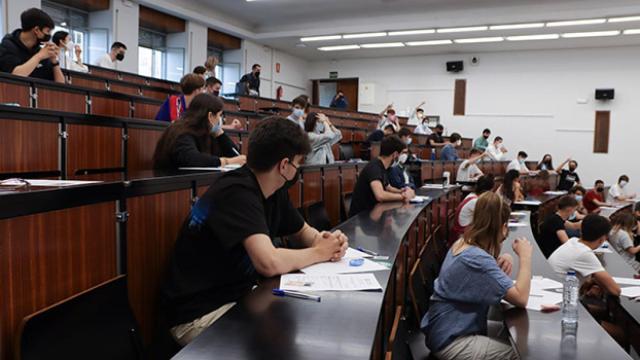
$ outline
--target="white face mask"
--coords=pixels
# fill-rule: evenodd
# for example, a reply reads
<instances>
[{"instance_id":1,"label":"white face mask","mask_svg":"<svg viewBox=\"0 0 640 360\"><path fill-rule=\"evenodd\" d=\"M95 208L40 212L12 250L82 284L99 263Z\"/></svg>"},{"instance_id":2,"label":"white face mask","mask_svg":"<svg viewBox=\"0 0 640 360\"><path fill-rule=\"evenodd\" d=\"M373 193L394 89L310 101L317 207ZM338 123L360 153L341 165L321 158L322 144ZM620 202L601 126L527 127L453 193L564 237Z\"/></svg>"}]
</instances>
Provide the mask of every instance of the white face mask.
<instances>
[{"instance_id":1,"label":"white face mask","mask_svg":"<svg viewBox=\"0 0 640 360\"><path fill-rule=\"evenodd\" d=\"M294 108L292 114L297 118L299 118L303 116L304 114L304 109L302 109Z\"/></svg>"},{"instance_id":2,"label":"white face mask","mask_svg":"<svg viewBox=\"0 0 640 360\"><path fill-rule=\"evenodd\" d=\"M400 155L398 160L400 164L405 164L408 159L408 154L404 153Z\"/></svg>"},{"instance_id":3,"label":"white face mask","mask_svg":"<svg viewBox=\"0 0 640 360\"><path fill-rule=\"evenodd\" d=\"M627 183L627 181L623 181L625 180L621 181L620 182L619 184L621 188L624 188Z\"/></svg>"},{"instance_id":4,"label":"white face mask","mask_svg":"<svg viewBox=\"0 0 640 360\"><path fill-rule=\"evenodd\" d=\"M520 164L524 164L525 162L525 160L524 159L520 159L518 160Z\"/></svg>"},{"instance_id":5,"label":"white face mask","mask_svg":"<svg viewBox=\"0 0 640 360\"><path fill-rule=\"evenodd\" d=\"M455 141L457 142L455 143L457 146L461 146L462 145L462 141L461 140L457 140L459 141Z\"/></svg>"},{"instance_id":6,"label":"white face mask","mask_svg":"<svg viewBox=\"0 0 640 360\"><path fill-rule=\"evenodd\" d=\"M405 142L408 146L409 145L412 143L412 138L409 137Z\"/></svg>"},{"instance_id":7,"label":"white face mask","mask_svg":"<svg viewBox=\"0 0 640 360\"><path fill-rule=\"evenodd\" d=\"M317 133L324 133L325 129L325 127L323 123L318 122L316 123L316 127L315 129Z\"/></svg>"}]
</instances>

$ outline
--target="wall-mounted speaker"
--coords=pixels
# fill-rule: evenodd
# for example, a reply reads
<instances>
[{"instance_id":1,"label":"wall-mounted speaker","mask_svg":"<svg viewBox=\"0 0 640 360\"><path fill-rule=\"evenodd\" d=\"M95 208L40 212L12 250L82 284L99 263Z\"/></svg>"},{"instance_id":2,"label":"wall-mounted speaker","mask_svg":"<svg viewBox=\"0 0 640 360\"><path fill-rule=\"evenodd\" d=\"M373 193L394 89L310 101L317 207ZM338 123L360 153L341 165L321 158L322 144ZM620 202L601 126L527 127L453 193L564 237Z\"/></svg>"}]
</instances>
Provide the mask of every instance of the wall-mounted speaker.
<instances>
[{"instance_id":1,"label":"wall-mounted speaker","mask_svg":"<svg viewBox=\"0 0 640 360\"><path fill-rule=\"evenodd\" d=\"M610 100L614 99L614 89L596 89L595 92L595 99L598 100Z\"/></svg>"},{"instance_id":2,"label":"wall-mounted speaker","mask_svg":"<svg viewBox=\"0 0 640 360\"><path fill-rule=\"evenodd\" d=\"M456 72L454 73L460 72L462 71L464 67L463 65L463 61L451 61L446 63L446 67L448 72Z\"/></svg>"}]
</instances>

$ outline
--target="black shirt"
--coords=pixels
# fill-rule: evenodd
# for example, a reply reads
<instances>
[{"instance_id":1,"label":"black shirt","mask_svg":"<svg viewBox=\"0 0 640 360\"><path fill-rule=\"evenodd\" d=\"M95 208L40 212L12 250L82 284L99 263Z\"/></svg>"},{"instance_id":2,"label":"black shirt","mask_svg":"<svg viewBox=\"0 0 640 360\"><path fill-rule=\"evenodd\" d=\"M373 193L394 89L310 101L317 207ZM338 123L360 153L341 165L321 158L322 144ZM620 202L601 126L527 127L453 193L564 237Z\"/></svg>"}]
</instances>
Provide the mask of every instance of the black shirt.
<instances>
[{"instance_id":1,"label":"black shirt","mask_svg":"<svg viewBox=\"0 0 640 360\"><path fill-rule=\"evenodd\" d=\"M223 174L196 203L184 223L178 237L170 264L168 279L162 290L163 303L166 307L168 320L171 326L187 323L212 311L229 302L237 301L241 297L250 292L259 277L242 242L248 237L255 234L264 234L272 238L296 233L303 227L304 221L289 200L288 192L284 187L265 200L255 175L246 167Z\"/></svg>"},{"instance_id":2,"label":"black shirt","mask_svg":"<svg viewBox=\"0 0 640 360\"><path fill-rule=\"evenodd\" d=\"M377 201L370 185L373 181L380 181L385 189L389 184L387 173L383 163L380 159L375 159L368 163L358 177L355 187L349 213L349 217L352 217L362 211L372 209L377 203Z\"/></svg>"},{"instance_id":3,"label":"black shirt","mask_svg":"<svg viewBox=\"0 0 640 360\"><path fill-rule=\"evenodd\" d=\"M241 79L240 82L247 82L249 85L249 89L256 91L259 95L260 89L260 78L256 76L252 73L247 73L249 74L245 74Z\"/></svg>"},{"instance_id":4,"label":"black shirt","mask_svg":"<svg viewBox=\"0 0 640 360\"><path fill-rule=\"evenodd\" d=\"M32 48L27 48L19 38L21 31L22 30L18 29L5 36L0 44L0 72L11 73L16 67L25 63L41 50L39 44ZM54 80L53 65L49 59L43 60L29 76L31 77L49 80Z\"/></svg>"},{"instance_id":5,"label":"black shirt","mask_svg":"<svg viewBox=\"0 0 640 360\"><path fill-rule=\"evenodd\" d=\"M560 174L560 178L558 188L560 190L568 191L573 187L575 182L580 182L580 179L577 173L575 172L570 171L566 169L563 169Z\"/></svg>"},{"instance_id":6,"label":"black shirt","mask_svg":"<svg viewBox=\"0 0 640 360\"><path fill-rule=\"evenodd\" d=\"M236 157L238 153L234 143L225 133L210 140L207 137L200 137L190 133L185 133L178 136L172 148L165 153L160 155L155 159L154 166L155 169L177 169L181 167L219 167L221 164L220 157Z\"/></svg>"},{"instance_id":7,"label":"black shirt","mask_svg":"<svg viewBox=\"0 0 640 360\"><path fill-rule=\"evenodd\" d=\"M432 141L435 143L443 143L445 142L444 139L440 133L435 132L430 135L429 136L427 142L427 146L430 146Z\"/></svg>"},{"instance_id":8,"label":"black shirt","mask_svg":"<svg viewBox=\"0 0 640 360\"><path fill-rule=\"evenodd\" d=\"M374 131L368 136L366 141L370 143L373 142L379 142L383 140L384 138L384 133L383 131L378 129Z\"/></svg>"},{"instance_id":9,"label":"black shirt","mask_svg":"<svg viewBox=\"0 0 640 360\"><path fill-rule=\"evenodd\" d=\"M540 228L540 241L539 245L544 255L548 258L558 247L562 245L560 240L557 235L557 230L565 230L565 221L557 213L553 213L548 215L544 220Z\"/></svg>"}]
</instances>

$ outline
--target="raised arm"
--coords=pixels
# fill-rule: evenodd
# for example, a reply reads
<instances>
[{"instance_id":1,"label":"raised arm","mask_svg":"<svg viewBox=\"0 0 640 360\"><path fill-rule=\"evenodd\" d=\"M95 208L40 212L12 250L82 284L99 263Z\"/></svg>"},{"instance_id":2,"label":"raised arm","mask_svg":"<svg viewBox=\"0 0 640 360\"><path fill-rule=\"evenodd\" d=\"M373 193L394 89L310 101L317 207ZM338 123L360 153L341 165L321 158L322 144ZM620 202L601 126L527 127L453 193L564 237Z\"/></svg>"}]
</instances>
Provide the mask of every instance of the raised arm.
<instances>
[{"instance_id":1,"label":"raised arm","mask_svg":"<svg viewBox=\"0 0 640 360\"><path fill-rule=\"evenodd\" d=\"M571 158L568 158L563 162L555 169L556 173L560 173L566 164L571 161Z\"/></svg>"}]
</instances>

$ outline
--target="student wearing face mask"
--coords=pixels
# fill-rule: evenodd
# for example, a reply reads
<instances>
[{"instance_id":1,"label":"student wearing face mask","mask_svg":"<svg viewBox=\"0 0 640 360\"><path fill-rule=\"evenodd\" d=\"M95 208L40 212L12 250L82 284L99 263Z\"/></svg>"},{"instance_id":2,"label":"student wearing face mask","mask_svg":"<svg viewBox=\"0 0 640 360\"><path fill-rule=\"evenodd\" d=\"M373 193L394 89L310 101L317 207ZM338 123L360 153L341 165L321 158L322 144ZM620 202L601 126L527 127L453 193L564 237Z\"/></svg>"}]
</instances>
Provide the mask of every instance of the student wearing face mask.
<instances>
[{"instance_id":1,"label":"student wearing face mask","mask_svg":"<svg viewBox=\"0 0 640 360\"><path fill-rule=\"evenodd\" d=\"M193 74L187 74L180 80L180 87L183 92L182 94L172 95L169 96L160 107L156 115L155 119L160 121L173 122L179 119L189 106L193 99L204 91L205 80L200 76Z\"/></svg>"},{"instance_id":2,"label":"student wearing face mask","mask_svg":"<svg viewBox=\"0 0 640 360\"><path fill-rule=\"evenodd\" d=\"M426 102L422 101L417 107L413 109L409 115L409 124L415 124L416 128L414 129L414 133L424 135L430 135L432 132L428 125L428 119L426 116L422 107Z\"/></svg>"},{"instance_id":3,"label":"student wearing face mask","mask_svg":"<svg viewBox=\"0 0 640 360\"><path fill-rule=\"evenodd\" d=\"M575 184L580 185L580 176L574 171L577 169L578 165L577 161L568 158L561 164L558 167L555 171L560 175L558 190L569 191ZM566 164L569 164L568 169L563 169Z\"/></svg>"},{"instance_id":4,"label":"student wearing face mask","mask_svg":"<svg viewBox=\"0 0 640 360\"><path fill-rule=\"evenodd\" d=\"M387 170L398 161L401 153L406 146L397 135L391 135L384 138L381 143L379 157L370 161L361 172L358 177L353 194L351 208L350 206L349 217L355 216L362 211L371 210L378 202L389 202L400 201L409 202L415 195L414 191L409 188L400 189L390 185Z\"/></svg>"},{"instance_id":5,"label":"student wearing face mask","mask_svg":"<svg viewBox=\"0 0 640 360\"><path fill-rule=\"evenodd\" d=\"M193 99L190 106L179 121L174 122L165 130L156 147L153 159L154 169L173 170L183 167L217 167L229 165L243 165L246 161L246 157L241 155L231 139L225 134L221 127L221 120L223 109L223 103L221 99L207 94L200 94Z\"/></svg>"},{"instance_id":6,"label":"student wearing face mask","mask_svg":"<svg viewBox=\"0 0 640 360\"><path fill-rule=\"evenodd\" d=\"M552 156L549 154L545 154L542 159L538 164L536 168L536 170L541 171L555 172L555 169L553 166Z\"/></svg>"},{"instance_id":7,"label":"student wearing face mask","mask_svg":"<svg viewBox=\"0 0 640 360\"><path fill-rule=\"evenodd\" d=\"M457 161L459 157L458 156L456 148L461 146L462 142L460 134L453 132L449 139L450 142L444 146L441 153L440 160L447 161Z\"/></svg>"},{"instance_id":8,"label":"student wearing face mask","mask_svg":"<svg viewBox=\"0 0 640 360\"><path fill-rule=\"evenodd\" d=\"M558 207L556 212L548 215L543 221L540 227L539 243L541 250L546 257L549 257L556 249L569 240L566 225L571 217L577 210L578 204L575 198L569 195L562 196L558 203Z\"/></svg>"},{"instance_id":9,"label":"student wearing face mask","mask_svg":"<svg viewBox=\"0 0 640 360\"><path fill-rule=\"evenodd\" d=\"M289 200L288 189L297 181L301 162L310 149L307 136L299 127L280 117L271 117L261 121L250 135L247 165L221 175L207 191L193 206L179 233L168 269L167 280L161 290L161 297L172 336L181 346L188 343L232 308L239 299L251 293L253 287L263 279L295 271L316 263L341 260L348 247L348 238L340 231L320 232L307 224ZM291 248L279 247L275 239L285 235Z\"/></svg>"},{"instance_id":10,"label":"student wearing face mask","mask_svg":"<svg viewBox=\"0 0 640 360\"><path fill-rule=\"evenodd\" d=\"M408 188L415 190L416 186L413 177L410 173L408 167L408 162L410 154L408 148L404 148L401 152L397 162L390 167L388 171L389 181L390 185L395 188L399 189Z\"/></svg>"},{"instance_id":11,"label":"student wearing face mask","mask_svg":"<svg viewBox=\"0 0 640 360\"><path fill-rule=\"evenodd\" d=\"M443 147L447 144L443 138L444 126L440 124L439 124L435 126L435 131L430 135L429 136L427 141L427 145L432 148Z\"/></svg>"},{"instance_id":12,"label":"student wearing face mask","mask_svg":"<svg viewBox=\"0 0 640 360\"><path fill-rule=\"evenodd\" d=\"M488 139L489 138L491 134L491 130L487 128L483 130L482 136L474 140L473 144L473 148L475 148L481 150L482 152L486 151L487 147L489 146Z\"/></svg>"},{"instance_id":13,"label":"student wearing face mask","mask_svg":"<svg viewBox=\"0 0 640 360\"><path fill-rule=\"evenodd\" d=\"M121 42L116 41L111 45L110 52L106 54L97 60L95 64L97 66L109 69L116 69L118 60L120 63L124 60L127 49L126 45Z\"/></svg>"},{"instance_id":14,"label":"student wearing face mask","mask_svg":"<svg viewBox=\"0 0 640 360\"><path fill-rule=\"evenodd\" d=\"M65 31L58 31L52 36L52 41L60 50L59 58L60 68L80 72L88 72L89 70L87 66L82 63L82 56L81 58L82 51L79 45L74 44L69 33Z\"/></svg>"},{"instance_id":15,"label":"student wearing face mask","mask_svg":"<svg viewBox=\"0 0 640 360\"><path fill-rule=\"evenodd\" d=\"M636 194L629 190L628 184L629 182L629 178L626 174L619 177L619 178L617 183L612 186L609 190L608 197L608 201L612 202L617 201L628 201L635 198Z\"/></svg>"},{"instance_id":16,"label":"student wearing face mask","mask_svg":"<svg viewBox=\"0 0 640 360\"><path fill-rule=\"evenodd\" d=\"M335 162L332 146L340 142L342 138L342 133L334 126L326 115L312 112L307 114L305 121L305 131L308 135L311 148L310 152L305 156L305 164L312 165L318 165L331 164Z\"/></svg>"},{"instance_id":17,"label":"student wearing face mask","mask_svg":"<svg viewBox=\"0 0 640 360\"><path fill-rule=\"evenodd\" d=\"M512 170L516 170L521 174L528 174L532 171L526 166L525 162L528 156L527 152L521 151L518 154L517 158L511 161L508 165L506 171Z\"/></svg>"},{"instance_id":18,"label":"student wearing face mask","mask_svg":"<svg viewBox=\"0 0 640 360\"><path fill-rule=\"evenodd\" d=\"M346 109L350 106L345 96L343 91L339 90L338 90L332 101L330 105L331 108Z\"/></svg>"},{"instance_id":19,"label":"student wearing face mask","mask_svg":"<svg viewBox=\"0 0 640 360\"><path fill-rule=\"evenodd\" d=\"M411 130L408 129L403 127L398 131L398 135L403 142L408 146L409 145L413 142L413 140L411 136Z\"/></svg>"},{"instance_id":20,"label":"student wearing face mask","mask_svg":"<svg viewBox=\"0 0 640 360\"><path fill-rule=\"evenodd\" d=\"M480 160L486 156L486 152L480 151L482 150L476 148L472 148L469 155L469 158L463 161L458 168L456 177L456 181L461 182L471 182L476 180L484 174L477 165ZM468 185L463 185L462 190L467 192L471 190L472 187Z\"/></svg>"},{"instance_id":21,"label":"student wearing face mask","mask_svg":"<svg viewBox=\"0 0 640 360\"><path fill-rule=\"evenodd\" d=\"M50 16L40 9L32 8L21 13L21 28L5 36L0 44L0 71L18 76L30 77L54 81L60 83L65 83L64 76L60 68L60 64L58 60L59 48L51 42L51 32L54 27L54 23Z\"/></svg>"},{"instance_id":22,"label":"student wearing face mask","mask_svg":"<svg viewBox=\"0 0 640 360\"><path fill-rule=\"evenodd\" d=\"M305 129L305 123L306 113L308 109L308 103L307 99L303 96L298 96L292 100L291 105L292 113L286 118L301 127L303 129Z\"/></svg>"},{"instance_id":23,"label":"student wearing face mask","mask_svg":"<svg viewBox=\"0 0 640 360\"><path fill-rule=\"evenodd\" d=\"M583 204L586 210L590 213L598 212L600 206L609 206L604 199L604 189L605 183L601 180L596 180L594 188L587 191L583 199Z\"/></svg>"},{"instance_id":24,"label":"student wearing face mask","mask_svg":"<svg viewBox=\"0 0 640 360\"><path fill-rule=\"evenodd\" d=\"M239 82L244 88L242 89L245 94L252 96L260 96L260 82L261 66L258 64L254 64L250 73L243 75Z\"/></svg>"},{"instance_id":25,"label":"student wearing face mask","mask_svg":"<svg viewBox=\"0 0 640 360\"><path fill-rule=\"evenodd\" d=\"M377 127L379 130L383 129L388 125L392 125L396 132L400 130L400 124L395 111L393 108L393 104L389 104L380 114L380 120Z\"/></svg>"},{"instance_id":26,"label":"student wearing face mask","mask_svg":"<svg viewBox=\"0 0 640 360\"><path fill-rule=\"evenodd\" d=\"M487 148L487 153L490 159L494 161L499 161L503 160L504 156L508 151L503 144L503 138L499 136L496 136L491 144Z\"/></svg>"},{"instance_id":27,"label":"student wearing face mask","mask_svg":"<svg viewBox=\"0 0 640 360\"><path fill-rule=\"evenodd\" d=\"M508 170L505 175L503 179L503 183L499 186L496 192L503 200L506 203L511 206L513 203L524 200L524 195L522 190L522 186L520 182L520 173L516 170Z\"/></svg>"}]
</instances>

